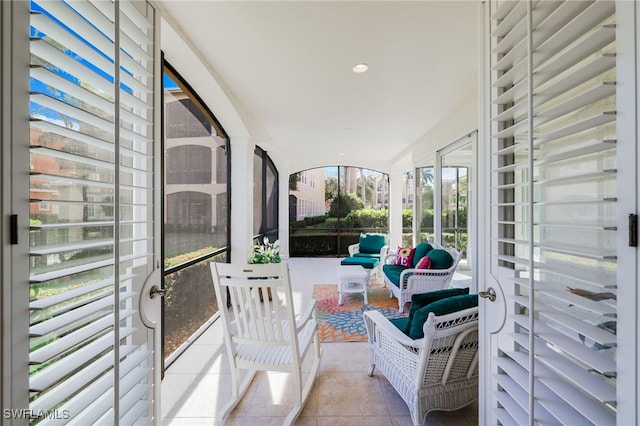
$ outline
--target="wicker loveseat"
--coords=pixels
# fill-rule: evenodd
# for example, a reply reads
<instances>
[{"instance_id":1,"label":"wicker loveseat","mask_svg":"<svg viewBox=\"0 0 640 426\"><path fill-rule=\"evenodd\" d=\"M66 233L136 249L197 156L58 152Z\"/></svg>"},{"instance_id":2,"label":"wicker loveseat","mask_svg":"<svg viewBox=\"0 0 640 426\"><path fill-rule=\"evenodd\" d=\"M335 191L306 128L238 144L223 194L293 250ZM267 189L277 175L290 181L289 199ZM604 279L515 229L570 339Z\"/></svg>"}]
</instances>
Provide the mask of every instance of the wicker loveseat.
<instances>
[{"instance_id":1,"label":"wicker loveseat","mask_svg":"<svg viewBox=\"0 0 640 426\"><path fill-rule=\"evenodd\" d=\"M415 247L410 265L398 265L394 263L399 253L391 253L385 257L382 267L382 272L385 284L389 287L392 297L395 296L398 300L399 311L403 312L405 304L410 300L412 295L442 289L448 286L452 279L463 253L451 248L445 248L434 242L430 243L422 242ZM421 259L426 256L434 256L429 269L418 269L417 267ZM444 250L451 256L448 260L441 258Z\"/></svg>"},{"instance_id":2,"label":"wicker loveseat","mask_svg":"<svg viewBox=\"0 0 640 426\"><path fill-rule=\"evenodd\" d=\"M373 310L363 313L367 330L370 352L370 366L368 374L372 377L375 367L385 376L408 406L414 426L424 423L429 412L435 410L452 411L462 408L478 398L478 318L477 295L460 295L435 301L421 309L428 311L422 330L423 338L413 339L400 329L400 325L384 317L380 312Z\"/></svg>"}]
</instances>

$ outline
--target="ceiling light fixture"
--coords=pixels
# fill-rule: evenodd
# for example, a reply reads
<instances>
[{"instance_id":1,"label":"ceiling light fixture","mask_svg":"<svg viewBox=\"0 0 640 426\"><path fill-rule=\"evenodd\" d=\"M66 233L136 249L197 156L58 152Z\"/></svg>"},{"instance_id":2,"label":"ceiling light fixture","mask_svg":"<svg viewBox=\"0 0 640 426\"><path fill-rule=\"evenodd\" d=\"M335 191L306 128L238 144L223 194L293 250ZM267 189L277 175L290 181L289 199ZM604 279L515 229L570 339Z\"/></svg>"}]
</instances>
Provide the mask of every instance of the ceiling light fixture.
<instances>
[{"instance_id":1,"label":"ceiling light fixture","mask_svg":"<svg viewBox=\"0 0 640 426\"><path fill-rule=\"evenodd\" d=\"M368 69L368 65L364 63L359 63L355 65L354 65L352 69L354 73L363 73L367 71Z\"/></svg>"}]
</instances>

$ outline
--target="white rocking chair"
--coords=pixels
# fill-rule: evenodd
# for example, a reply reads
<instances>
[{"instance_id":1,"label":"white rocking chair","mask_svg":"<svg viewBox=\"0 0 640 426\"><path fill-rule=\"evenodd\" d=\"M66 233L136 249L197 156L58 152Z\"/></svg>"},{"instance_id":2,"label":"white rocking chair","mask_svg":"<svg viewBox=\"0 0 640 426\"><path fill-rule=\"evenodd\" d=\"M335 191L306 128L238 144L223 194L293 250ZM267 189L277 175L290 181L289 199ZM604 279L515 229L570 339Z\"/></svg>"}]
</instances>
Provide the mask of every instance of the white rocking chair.
<instances>
[{"instance_id":1,"label":"white rocking chair","mask_svg":"<svg viewBox=\"0 0 640 426\"><path fill-rule=\"evenodd\" d=\"M257 370L288 372L292 374L296 390L296 399L293 407L283 424L291 425L302 411L318 373L321 353L319 344L318 327L314 300L300 318L295 318L288 266L284 263L239 265L235 264L211 263L212 275L223 327L225 343L231 368L232 384L232 399L219 414L221 422L235 408L248 388ZM303 386L301 365L313 342L315 356L309 376ZM243 383L239 384L240 369L245 369L249 371ZM229 289L230 308L225 310L226 302L224 297Z\"/></svg>"},{"instance_id":2,"label":"white rocking chair","mask_svg":"<svg viewBox=\"0 0 640 426\"><path fill-rule=\"evenodd\" d=\"M437 317L431 312L423 327L425 338L413 340L397 328L377 311L368 311L363 313L369 341L370 355L369 377L376 366L389 381L408 406L414 426L424 424L428 412L435 410L450 411L460 409L478 398L478 308L474 307Z\"/></svg>"}]
</instances>

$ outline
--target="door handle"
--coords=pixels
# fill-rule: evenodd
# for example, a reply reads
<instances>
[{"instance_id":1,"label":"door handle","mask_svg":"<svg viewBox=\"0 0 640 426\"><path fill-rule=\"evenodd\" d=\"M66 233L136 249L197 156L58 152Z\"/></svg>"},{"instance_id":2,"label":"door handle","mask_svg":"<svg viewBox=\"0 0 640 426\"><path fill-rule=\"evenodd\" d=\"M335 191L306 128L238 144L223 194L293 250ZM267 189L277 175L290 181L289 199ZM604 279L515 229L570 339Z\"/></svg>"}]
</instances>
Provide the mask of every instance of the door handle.
<instances>
[{"instance_id":1,"label":"door handle","mask_svg":"<svg viewBox=\"0 0 640 426\"><path fill-rule=\"evenodd\" d=\"M157 286L159 285L153 285L150 290L149 295L151 299L153 299L158 296L163 297L165 296L165 290Z\"/></svg>"},{"instance_id":2,"label":"door handle","mask_svg":"<svg viewBox=\"0 0 640 426\"><path fill-rule=\"evenodd\" d=\"M480 291L478 294L480 297L489 299L489 301L494 302L496 299L496 293L493 287L488 287L486 291Z\"/></svg>"}]
</instances>

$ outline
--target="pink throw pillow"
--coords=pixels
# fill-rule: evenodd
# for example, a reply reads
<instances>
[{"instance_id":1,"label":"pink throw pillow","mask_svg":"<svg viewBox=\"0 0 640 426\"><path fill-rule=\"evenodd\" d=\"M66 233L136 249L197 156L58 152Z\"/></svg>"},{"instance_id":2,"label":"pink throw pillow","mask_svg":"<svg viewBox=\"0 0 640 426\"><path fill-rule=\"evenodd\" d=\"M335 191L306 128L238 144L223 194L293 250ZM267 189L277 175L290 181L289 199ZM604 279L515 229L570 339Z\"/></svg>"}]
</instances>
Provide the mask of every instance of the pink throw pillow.
<instances>
[{"instance_id":1,"label":"pink throw pillow","mask_svg":"<svg viewBox=\"0 0 640 426\"><path fill-rule=\"evenodd\" d=\"M397 256L396 255L395 265L398 265L407 267L411 267L413 264L413 257L415 249L413 248L398 247Z\"/></svg>"},{"instance_id":2,"label":"pink throw pillow","mask_svg":"<svg viewBox=\"0 0 640 426\"><path fill-rule=\"evenodd\" d=\"M428 256L424 256L418 263L416 266L416 269L429 269L431 265L431 260Z\"/></svg>"}]
</instances>

